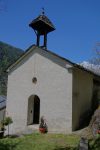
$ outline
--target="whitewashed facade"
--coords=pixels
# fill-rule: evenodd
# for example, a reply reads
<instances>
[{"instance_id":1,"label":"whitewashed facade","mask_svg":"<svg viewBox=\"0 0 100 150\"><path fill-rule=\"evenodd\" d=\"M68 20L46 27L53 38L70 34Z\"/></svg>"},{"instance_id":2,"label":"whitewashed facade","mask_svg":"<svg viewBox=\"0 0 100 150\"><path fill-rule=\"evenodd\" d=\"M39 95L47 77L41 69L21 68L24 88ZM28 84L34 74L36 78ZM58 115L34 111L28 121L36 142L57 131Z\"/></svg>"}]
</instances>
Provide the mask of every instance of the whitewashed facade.
<instances>
[{"instance_id":1,"label":"whitewashed facade","mask_svg":"<svg viewBox=\"0 0 100 150\"><path fill-rule=\"evenodd\" d=\"M8 115L12 117L13 123L10 132L12 134L24 132L28 130L30 124L35 128L36 124L39 124L39 120L41 116L44 116L47 122L49 132L64 133L70 133L78 128L80 115L86 111L91 108L91 104L93 88L93 81L94 75L91 73L80 68L76 66L68 60L62 58L51 52L47 51L35 46L32 46L19 60L8 69L8 79L7 102L7 111ZM35 76L37 81L34 82L33 79ZM36 103L35 101L36 98Z\"/></svg>"}]
</instances>

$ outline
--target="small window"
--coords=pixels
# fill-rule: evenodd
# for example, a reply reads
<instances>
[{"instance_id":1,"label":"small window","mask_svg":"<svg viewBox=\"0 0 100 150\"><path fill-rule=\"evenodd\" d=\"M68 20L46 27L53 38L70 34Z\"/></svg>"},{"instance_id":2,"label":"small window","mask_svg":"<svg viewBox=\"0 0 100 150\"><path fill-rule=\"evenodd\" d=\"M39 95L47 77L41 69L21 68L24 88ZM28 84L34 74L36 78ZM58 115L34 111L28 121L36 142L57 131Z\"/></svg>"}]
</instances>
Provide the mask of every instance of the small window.
<instances>
[{"instance_id":1,"label":"small window","mask_svg":"<svg viewBox=\"0 0 100 150\"><path fill-rule=\"evenodd\" d=\"M35 85L37 82L37 78L35 77L33 77L32 81Z\"/></svg>"}]
</instances>

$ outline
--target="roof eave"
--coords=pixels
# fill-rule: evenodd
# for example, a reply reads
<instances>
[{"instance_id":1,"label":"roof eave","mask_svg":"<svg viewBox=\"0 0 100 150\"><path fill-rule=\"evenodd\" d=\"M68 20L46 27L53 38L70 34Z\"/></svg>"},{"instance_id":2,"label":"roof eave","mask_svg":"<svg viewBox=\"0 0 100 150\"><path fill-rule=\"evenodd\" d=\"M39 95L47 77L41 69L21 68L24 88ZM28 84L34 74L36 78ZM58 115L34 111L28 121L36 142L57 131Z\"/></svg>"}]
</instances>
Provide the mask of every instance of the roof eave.
<instances>
[{"instance_id":1,"label":"roof eave","mask_svg":"<svg viewBox=\"0 0 100 150\"><path fill-rule=\"evenodd\" d=\"M68 62L69 63L74 67L80 69L89 73L98 77L100 77L100 75L98 75L95 73L87 69L82 66L75 63L63 57L62 57L55 53L51 51L47 50L46 50L49 54L50 53L55 56L58 57L63 60ZM20 58L13 64L9 67L8 66L7 72L11 72L9 71L16 66L22 59L32 51L37 47L39 46L33 45L31 46L30 46ZM44 50L43 48L39 47L40 48L43 50Z\"/></svg>"}]
</instances>

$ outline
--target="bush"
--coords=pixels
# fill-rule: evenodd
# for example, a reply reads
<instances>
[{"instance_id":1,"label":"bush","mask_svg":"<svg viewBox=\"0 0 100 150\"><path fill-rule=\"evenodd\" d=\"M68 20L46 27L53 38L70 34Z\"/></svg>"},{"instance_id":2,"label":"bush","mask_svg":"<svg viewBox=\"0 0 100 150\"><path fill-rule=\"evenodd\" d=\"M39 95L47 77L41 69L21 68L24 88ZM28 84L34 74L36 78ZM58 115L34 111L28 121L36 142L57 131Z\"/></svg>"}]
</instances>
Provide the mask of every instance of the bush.
<instances>
[{"instance_id":1,"label":"bush","mask_svg":"<svg viewBox=\"0 0 100 150\"><path fill-rule=\"evenodd\" d=\"M13 121L11 117L5 117L4 120L1 121L0 126L1 130L4 131L5 131L5 126L8 126L8 137L9 135L9 125L13 123Z\"/></svg>"},{"instance_id":2,"label":"bush","mask_svg":"<svg viewBox=\"0 0 100 150\"><path fill-rule=\"evenodd\" d=\"M97 139L91 140L90 140L89 144L90 150L99 150L100 146L100 135L99 135L95 138Z\"/></svg>"},{"instance_id":3,"label":"bush","mask_svg":"<svg viewBox=\"0 0 100 150\"><path fill-rule=\"evenodd\" d=\"M14 123L13 122L11 117L5 117L4 121L3 119L3 124L6 126L12 124L10 123Z\"/></svg>"}]
</instances>

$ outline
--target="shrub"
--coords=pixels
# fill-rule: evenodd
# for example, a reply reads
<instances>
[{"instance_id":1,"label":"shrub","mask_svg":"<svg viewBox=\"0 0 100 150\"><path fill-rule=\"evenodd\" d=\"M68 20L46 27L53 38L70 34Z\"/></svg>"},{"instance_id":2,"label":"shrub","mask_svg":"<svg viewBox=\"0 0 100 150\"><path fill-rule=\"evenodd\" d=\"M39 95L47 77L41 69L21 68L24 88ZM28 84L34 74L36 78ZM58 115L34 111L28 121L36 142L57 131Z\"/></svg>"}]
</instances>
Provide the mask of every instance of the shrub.
<instances>
[{"instance_id":1,"label":"shrub","mask_svg":"<svg viewBox=\"0 0 100 150\"><path fill-rule=\"evenodd\" d=\"M3 132L5 130L5 126L8 126L8 137L9 135L9 125L13 123L13 121L11 117L5 117L4 120L1 121L0 126L2 127L0 127Z\"/></svg>"}]
</instances>

